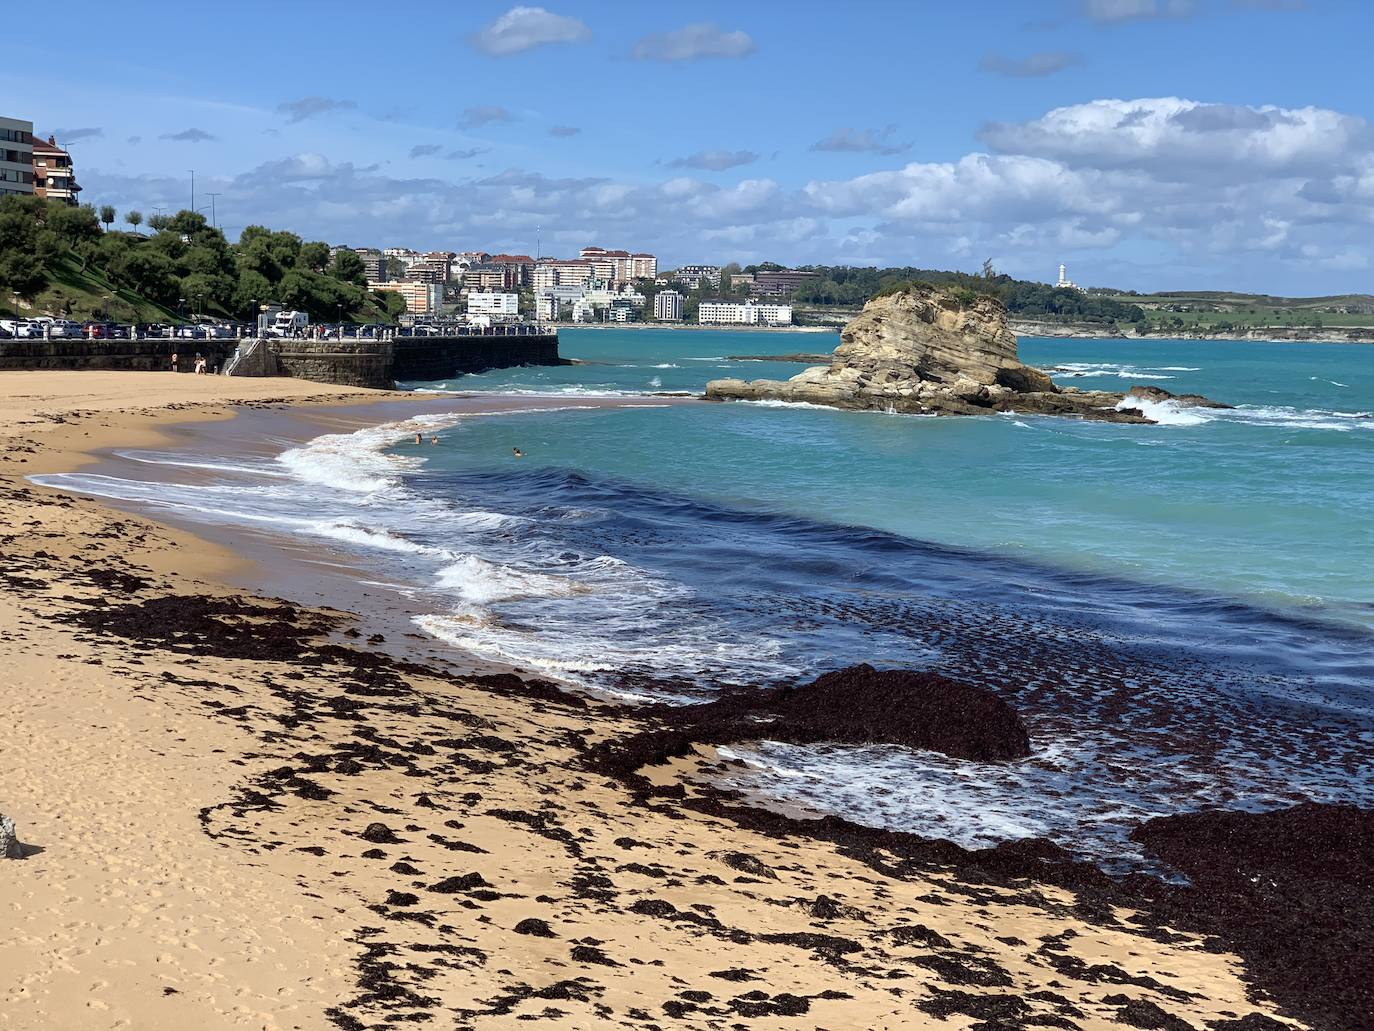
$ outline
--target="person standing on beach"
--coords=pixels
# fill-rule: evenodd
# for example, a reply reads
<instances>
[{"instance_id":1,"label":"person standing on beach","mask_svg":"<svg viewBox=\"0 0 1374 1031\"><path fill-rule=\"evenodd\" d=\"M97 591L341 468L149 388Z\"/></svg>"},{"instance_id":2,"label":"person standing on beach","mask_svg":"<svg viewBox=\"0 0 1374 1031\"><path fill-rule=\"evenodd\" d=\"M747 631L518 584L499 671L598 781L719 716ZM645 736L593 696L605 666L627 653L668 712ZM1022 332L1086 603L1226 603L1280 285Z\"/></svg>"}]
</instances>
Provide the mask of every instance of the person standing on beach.
<instances>
[{"instance_id":1,"label":"person standing on beach","mask_svg":"<svg viewBox=\"0 0 1374 1031\"><path fill-rule=\"evenodd\" d=\"M179 358L178 353L174 351L171 356L171 371L175 373L178 372L178 364Z\"/></svg>"}]
</instances>

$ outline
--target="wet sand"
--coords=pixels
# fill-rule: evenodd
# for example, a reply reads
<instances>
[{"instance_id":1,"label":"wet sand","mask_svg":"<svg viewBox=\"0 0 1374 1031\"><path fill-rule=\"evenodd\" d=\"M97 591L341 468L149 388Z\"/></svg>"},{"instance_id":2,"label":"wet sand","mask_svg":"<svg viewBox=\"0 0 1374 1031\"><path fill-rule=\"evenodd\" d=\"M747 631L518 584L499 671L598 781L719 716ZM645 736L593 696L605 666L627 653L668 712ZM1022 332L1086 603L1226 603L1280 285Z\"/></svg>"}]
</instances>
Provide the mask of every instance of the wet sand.
<instances>
[{"instance_id":1,"label":"wet sand","mask_svg":"<svg viewBox=\"0 0 1374 1031\"><path fill-rule=\"evenodd\" d=\"M1279 1015L1239 958L1215 940L1138 915L1109 886L977 857L936 849L921 860L892 851L903 844L820 820L803 823L735 806L709 786L716 753L704 747L637 772L634 745L650 727L637 713L509 676L458 675L389 654L365 643L383 624L336 601L325 611L249 593L267 551L235 547L27 483L25 475L87 465L102 448L166 446L179 421L230 418L233 403L261 405L287 398L312 421L372 418L391 406L435 403L331 390L310 384L120 373L15 374L0 376L0 669L6 719L0 722L0 811L15 818L28 858L1 862L0 1026L19 1028L360 1028L420 1020L434 1027L510 1027L523 1018L551 1027L730 1028L1065 1027L1202 1026L1253 1014L1246 1030ZM373 405L369 412L328 413L319 402Z\"/></svg>"}]
</instances>

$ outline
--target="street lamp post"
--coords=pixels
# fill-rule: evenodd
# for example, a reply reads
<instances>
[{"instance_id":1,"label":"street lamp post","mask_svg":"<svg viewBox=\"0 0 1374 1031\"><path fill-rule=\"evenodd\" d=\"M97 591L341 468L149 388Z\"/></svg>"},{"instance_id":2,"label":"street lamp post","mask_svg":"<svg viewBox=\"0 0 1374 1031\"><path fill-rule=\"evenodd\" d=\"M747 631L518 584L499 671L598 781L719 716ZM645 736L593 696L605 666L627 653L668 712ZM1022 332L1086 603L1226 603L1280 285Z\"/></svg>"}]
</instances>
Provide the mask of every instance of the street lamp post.
<instances>
[{"instance_id":1,"label":"street lamp post","mask_svg":"<svg viewBox=\"0 0 1374 1031\"><path fill-rule=\"evenodd\" d=\"M190 207L193 212L195 211L195 171L192 169L187 169L191 177L191 203Z\"/></svg>"},{"instance_id":2,"label":"street lamp post","mask_svg":"<svg viewBox=\"0 0 1374 1031\"><path fill-rule=\"evenodd\" d=\"M211 203L210 208L212 213L211 226L217 228L216 205L215 207L216 198L221 194L217 193L210 193Z\"/></svg>"}]
</instances>

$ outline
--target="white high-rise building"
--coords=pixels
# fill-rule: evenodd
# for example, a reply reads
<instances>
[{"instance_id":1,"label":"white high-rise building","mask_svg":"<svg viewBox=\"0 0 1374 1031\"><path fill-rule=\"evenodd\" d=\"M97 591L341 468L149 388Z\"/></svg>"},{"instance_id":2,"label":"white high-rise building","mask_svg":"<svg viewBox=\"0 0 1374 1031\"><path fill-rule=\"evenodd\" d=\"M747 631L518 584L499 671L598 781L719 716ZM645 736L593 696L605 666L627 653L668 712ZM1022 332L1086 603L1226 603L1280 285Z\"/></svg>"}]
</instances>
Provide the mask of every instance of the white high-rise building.
<instances>
[{"instance_id":1,"label":"white high-rise building","mask_svg":"<svg viewBox=\"0 0 1374 1031\"><path fill-rule=\"evenodd\" d=\"M680 322L683 318L683 298L681 294L671 290L664 290L655 295L654 313L656 321L665 322Z\"/></svg>"}]
</instances>

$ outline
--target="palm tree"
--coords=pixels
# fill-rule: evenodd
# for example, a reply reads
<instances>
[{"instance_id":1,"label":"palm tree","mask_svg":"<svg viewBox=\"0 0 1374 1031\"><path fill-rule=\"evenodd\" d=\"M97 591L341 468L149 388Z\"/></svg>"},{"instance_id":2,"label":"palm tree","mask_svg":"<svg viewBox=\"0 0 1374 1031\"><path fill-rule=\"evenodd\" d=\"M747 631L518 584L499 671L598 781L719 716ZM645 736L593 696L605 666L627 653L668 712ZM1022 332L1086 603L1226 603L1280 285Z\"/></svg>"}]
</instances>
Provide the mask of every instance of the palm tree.
<instances>
[{"instance_id":1,"label":"palm tree","mask_svg":"<svg viewBox=\"0 0 1374 1031\"><path fill-rule=\"evenodd\" d=\"M136 233L138 232L138 227L143 221L143 217L141 212L137 210L129 210L125 216L125 221L133 228Z\"/></svg>"},{"instance_id":2,"label":"palm tree","mask_svg":"<svg viewBox=\"0 0 1374 1031\"><path fill-rule=\"evenodd\" d=\"M110 227L116 218L116 211L114 207L110 205L103 205L100 209L99 217L101 222L105 224L107 233Z\"/></svg>"}]
</instances>

